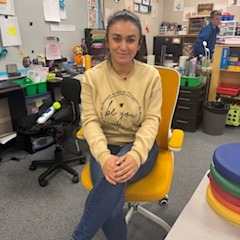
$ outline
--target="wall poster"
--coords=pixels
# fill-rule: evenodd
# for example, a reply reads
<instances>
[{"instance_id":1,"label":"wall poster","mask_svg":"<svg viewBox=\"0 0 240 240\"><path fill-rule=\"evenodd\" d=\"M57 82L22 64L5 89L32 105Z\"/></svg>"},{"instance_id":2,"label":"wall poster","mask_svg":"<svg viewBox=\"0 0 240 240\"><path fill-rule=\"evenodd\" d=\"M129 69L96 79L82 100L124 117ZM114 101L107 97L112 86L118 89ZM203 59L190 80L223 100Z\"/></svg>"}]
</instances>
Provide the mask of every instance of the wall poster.
<instances>
[{"instance_id":1,"label":"wall poster","mask_svg":"<svg viewBox=\"0 0 240 240\"><path fill-rule=\"evenodd\" d=\"M213 7L213 3L208 3L210 4L198 4L198 9L197 14L200 15L210 15L211 11L212 13Z\"/></svg>"},{"instance_id":2,"label":"wall poster","mask_svg":"<svg viewBox=\"0 0 240 240\"><path fill-rule=\"evenodd\" d=\"M150 14L152 9L151 0L134 0L133 4L134 2L134 4L133 8L135 12L148 14L149 12Z\"/></svg>"}]
</instances>

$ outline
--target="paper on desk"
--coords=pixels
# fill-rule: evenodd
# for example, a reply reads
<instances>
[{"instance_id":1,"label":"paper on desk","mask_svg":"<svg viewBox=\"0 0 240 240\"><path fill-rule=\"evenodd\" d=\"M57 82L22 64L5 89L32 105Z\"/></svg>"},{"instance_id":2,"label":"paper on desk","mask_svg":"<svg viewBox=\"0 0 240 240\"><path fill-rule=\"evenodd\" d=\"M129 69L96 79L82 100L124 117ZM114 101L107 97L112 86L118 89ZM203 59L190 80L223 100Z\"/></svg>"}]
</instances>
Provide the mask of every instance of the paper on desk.
<instances>
[{"instance_id":1,"label":"paper on desk","mask_svg":"<svg viewBox=\"0 0 240 240\"><path fill-rule=\"evenodd\" d=\"M45 21L55 22L59 22L61 21L60 18L59 4L59 0L43 0L43 4L44 12Z\"/></svg>"},{"instance_id":2,"label":"paper on desk","mask_svg":"<svg viewBox=\"0 0 240 240\"><path fill-rule=\"evenodd\" d=\"M2 17L0 19L1 33L3 46L5 47L10 46L17 46L22 45L21 37L19 28L18 21L17 17L11 17L9 16L8 18Z\"/></svg>"},{"instance_id":3,"label":"paper on desk","mask_svg":"<svg viewBox=\"0 0 240 240\"><path fill-rule=\"evenodd\" d=\"M8 133L0 135L0 144L4 144L8 142L14 138L15 138L17 134L15 133L17 132L11 132L9 133Z\"/></svg>"}]
</instances>

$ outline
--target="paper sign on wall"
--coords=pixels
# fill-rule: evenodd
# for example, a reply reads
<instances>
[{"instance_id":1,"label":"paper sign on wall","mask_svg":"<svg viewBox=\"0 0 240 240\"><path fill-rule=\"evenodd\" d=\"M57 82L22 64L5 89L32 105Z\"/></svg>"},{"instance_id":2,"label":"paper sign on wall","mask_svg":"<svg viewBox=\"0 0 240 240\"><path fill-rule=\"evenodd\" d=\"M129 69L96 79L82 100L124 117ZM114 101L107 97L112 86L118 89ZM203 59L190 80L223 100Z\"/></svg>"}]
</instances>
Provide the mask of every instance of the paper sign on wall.
<instances>
[{"instance_id":1,"label":"paper sign on wall","mask_svg":"<svg viewBox=\"0 0 240 240\"><path fill-rule=\"evenodd\" d=\"M21 37L19 28L18 21L17 17L12 17L4 18L6 17L1 17L0 20L1 31L2 41L4 47L11 46L17 46L22 45Z\"/></svg>"},{"instance_id":2,"label":"paper sign on wall","mask_svg":"<svg viewBox=\"0 0 240 240\"><path fill-rule=\"evenodd\" d=\"M1 0L3 1L0 0L0 14L7 15L15 15L15 12L13 0L8 0L4 2L6 3L2 3L5 1Z\"/></svg>"},{"instance_id":3,"label":"paper sign on wall","mask_svg":"<svg viewBox=\"0 0 240 240\"><path fill-rule=\"evenodd\" d=\"M59 5L59 0L43 0L44 13L45 21L58 22L62 21L60 20Z\"/></svg>"}]
</instances>

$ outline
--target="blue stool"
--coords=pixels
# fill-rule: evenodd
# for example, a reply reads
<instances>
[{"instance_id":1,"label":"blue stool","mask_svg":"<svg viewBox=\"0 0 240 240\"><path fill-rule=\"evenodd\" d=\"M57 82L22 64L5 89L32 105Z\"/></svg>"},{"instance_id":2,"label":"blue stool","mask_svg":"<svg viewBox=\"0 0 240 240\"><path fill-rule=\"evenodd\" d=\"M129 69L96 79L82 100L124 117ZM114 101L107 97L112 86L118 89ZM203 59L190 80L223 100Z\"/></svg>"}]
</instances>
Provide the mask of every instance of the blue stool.
<instances>
[{"instance_id":1,"label":"blue stool","mask_svg":"<svg viewBox=\"0 0 240 240\"><path fill-rule=\"evenodd\" d=\"M239 189L240 187L240 143L230 143L222 145L215 150L213 157L213 162L218 173L222 175L222 177L226 178L227 179L238 185L239 183Z\"/></svg>"}]
</instances>

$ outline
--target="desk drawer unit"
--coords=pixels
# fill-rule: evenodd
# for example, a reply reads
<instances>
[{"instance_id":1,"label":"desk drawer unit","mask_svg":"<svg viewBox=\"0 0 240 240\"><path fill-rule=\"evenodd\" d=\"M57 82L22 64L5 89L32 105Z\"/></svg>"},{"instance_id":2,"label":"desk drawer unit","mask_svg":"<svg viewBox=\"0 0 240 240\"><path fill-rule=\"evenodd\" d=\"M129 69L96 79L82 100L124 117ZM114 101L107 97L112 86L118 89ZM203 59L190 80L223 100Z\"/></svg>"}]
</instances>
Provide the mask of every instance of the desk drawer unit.
<instances>
[{"instance_id":1,"label":"desk drawer unit","mask_svg":"<svg viewBox=\"0 0 240 240\"><path fill-rule=\"evenodd\" d=\"M179 101L178 99L177 105L175 111L175 115L177 116L184 117L188 117L192 118L195 117L202 111L203 107L203 98L200 98L198 102L194 102L190 101L191 102L185 101Z\"/></svg>"},{"instance_id":2,"label":"desk drawer unit","mask_svg":"<svg viewBox=\"0 0 240 240\"><path fill-rule=\"evenodd\" d=\"M202 112L200 113L199 113L197 117L183 117L175 116L173 120L172 127L175 128L182 129L183 131L190 132L195 132L201 124L202 122L202 116L203 116Z\"/></svg>"},{"instance_id":3,"label":"desk drawer unit","mask_svg":"<svg viewBox=\"0 0 240 240\"><path fill-rule=\"evenodd\" d=\"M202 121L203 106L205 95L205 84L201 84L200 86L196 87L192 87L184 86L180 87L180 90L178 99L177 104L175 110L172 126L175 128L179 128L185 131L189 132L193 132L201 125Z\"/></svg>"},{"instance_id":4,"label":"desk drawer unit","mask_svg":"<svg viewBox=\"0 0 240 240\"><path fill-rule=\"evenodd\" d=\"M199 97L203 96L205 93L205 84L201 84L200 86L196 87L188 87L186 86L180 87L179 96L179 98L187 98L192 100L192 101L197 98L198 101Z\"/></svg>"}]
</instances>

